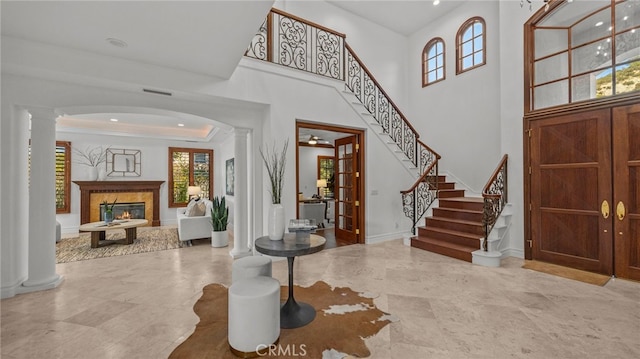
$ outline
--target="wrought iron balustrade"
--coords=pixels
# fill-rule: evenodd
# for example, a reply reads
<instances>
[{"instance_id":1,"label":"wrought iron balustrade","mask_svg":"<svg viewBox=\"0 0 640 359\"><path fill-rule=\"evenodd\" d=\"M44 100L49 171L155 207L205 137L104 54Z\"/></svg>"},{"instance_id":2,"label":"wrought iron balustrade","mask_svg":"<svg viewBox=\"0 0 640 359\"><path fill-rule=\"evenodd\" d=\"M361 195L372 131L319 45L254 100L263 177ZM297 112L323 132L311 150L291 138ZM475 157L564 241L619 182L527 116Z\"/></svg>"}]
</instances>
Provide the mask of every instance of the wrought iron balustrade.
<instances>
[{"instance_id":1,"label":"wrought iron balustrade","mask_svg":"<svg viewBox=\"0 0 640 359\"><path fill-rule=\"evenodd\" d=\"M483 190L484 207L483 210L483 223L485 234L485 239L483 243L483 250L488 251L488 237L508 200L507 191L507 164L508 156L506 153L485 186Z\"/></svg>"},{"instance_id":2,"label":"wrought iron balustrade","mask_svg":"<svg viewBox=\"0 0 640 359\"><path fill-rule=\"evenodd\" d=\"M382 129L382 133L387 134L418 171L419 177L410 190L402 191L404 212L413 222L413 230L415 234L415 225L436 198L438 169L437 162L440 157L437 153L420 141L418 133L383 89L363 63L345 41L345 35L277 9L272 9L253 39L244 56L274 63L338 80L344 81L347 87L365 107Z\"/></svg>"}]
</instances>

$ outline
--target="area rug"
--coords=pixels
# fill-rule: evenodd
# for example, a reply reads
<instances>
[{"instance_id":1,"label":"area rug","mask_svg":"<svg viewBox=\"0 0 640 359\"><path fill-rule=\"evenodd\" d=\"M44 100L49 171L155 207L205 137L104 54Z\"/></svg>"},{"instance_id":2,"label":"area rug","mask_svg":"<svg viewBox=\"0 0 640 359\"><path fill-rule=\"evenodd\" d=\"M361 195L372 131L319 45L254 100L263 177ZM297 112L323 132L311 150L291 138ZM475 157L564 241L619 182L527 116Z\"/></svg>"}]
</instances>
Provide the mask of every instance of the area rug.
<instances>
[{"instance_id":1,"label":"area rug","mask_svg":"<svg viewBox=\"0 0 640 359\"><path fill-rule=\"evenodd\" d=\"M147 227L137 228L137 237L132 244L128 245L120 244L116 244L98 248L90 248L91 234L87 232L80 233L79 237L63 239L56 243L56 257L57 263L64 263L76 261L140 253L179 248L180 244L176 228ZM117 240L125 237L124 230L112 230L106 232L106 240Z\"/></svg>"},{"instance_id":2,"label":"area rug","mask_svg":"<svg viewBox=\"0 0 640 359\"><path fill-rule=\"evenodd\" d=\"M521 267L529 269L570 279L596 285L603 286L610 280L610 276L600 274L576 269L539 261L529 260L525 260L525 264Z\"/></svg>"},{"instance_id":3,"label":"area rug","mask_svg":"<svg viewBox=\"0 0 640 359\"><path fill-rule=\"evenodd\" d=\"M268 354L261 357L282 358L323 358L366 357L371 354L363 340L377 333L386 325L398 319L378 309L373 302L374 295L355 292L349 288L341 287L331 288L327 283L320 281L309 287L294 286L294 295L297 301L311 304L316 310L316 318L308 325L293 329L281 329L278 347L271 354L279 353L272 356ZM169 357L173 359L188 358L236 358L230 350L227 342L228 324L228 287L214 283L204 287L202 296L194 306L194 312L201 318L193 334L173 351ZM288 286L281 286L281 302L287 299Z\"/></svg>"}]
</instances>

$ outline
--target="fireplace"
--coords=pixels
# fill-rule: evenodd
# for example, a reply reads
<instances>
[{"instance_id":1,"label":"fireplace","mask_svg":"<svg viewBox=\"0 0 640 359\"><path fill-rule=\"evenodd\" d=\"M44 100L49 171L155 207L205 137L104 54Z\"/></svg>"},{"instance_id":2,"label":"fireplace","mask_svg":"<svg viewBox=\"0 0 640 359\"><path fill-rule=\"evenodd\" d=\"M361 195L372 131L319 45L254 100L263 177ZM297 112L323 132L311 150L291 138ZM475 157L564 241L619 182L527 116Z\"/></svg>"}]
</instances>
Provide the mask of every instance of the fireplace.
<instances>
[{"instance_id":1,"label":"fireplace","mask_svg":"<svg viewBox=\"0 0 640 359\"><path fill-rule=\"evenodd\" d=\"M116 202L116 206L119 204L127 204L140 202L144 203L144 216L139 217L148 220L149 224L153 226L160 226L160 188L164 181L134 181L72 181L80 187L80 224L83 224L102 220L101 208L100 204L105 201L111 203Z\"/></svg>"},{"instance_id":2,"label":"fireplace","mask_svg":"<svg viewBox=\"0 0 640 359\"><path fill-rule=\"evenodd\" d=\"M113 211L112 209L114 219L145 219L145 202L134 202L130 203L116 203L113 207ZM100 218L104 218L105 206L104 204L100 204Z\"/></svg>"}]
</instances>

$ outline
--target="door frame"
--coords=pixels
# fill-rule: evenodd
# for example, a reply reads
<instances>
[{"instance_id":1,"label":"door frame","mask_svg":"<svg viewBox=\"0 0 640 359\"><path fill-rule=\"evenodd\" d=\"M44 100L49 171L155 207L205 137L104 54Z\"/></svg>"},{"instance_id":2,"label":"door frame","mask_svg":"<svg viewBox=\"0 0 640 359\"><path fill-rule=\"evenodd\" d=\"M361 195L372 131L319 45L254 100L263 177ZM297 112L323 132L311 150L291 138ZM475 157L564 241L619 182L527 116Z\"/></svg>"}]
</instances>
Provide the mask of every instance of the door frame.
<instances>
[{"instance_id":1,"label":"door frame","mask_svg":"<svg viewBox=\"0 0 640 359\"><path fill-rule=\"evenodd\" d=\"M360 204L358 207L358 220L355 227L359 229L359 233L356 236L356 243L361 244L365 244L365 234L366 230L365 211L366 206L365 195L365 169L366 165L365 158L365 131L360 129L345 127L322 123L313 122L297 119L296 123L296 178L295 196L296 200L300 191L299 176L299 172L300 168L299 163L299 128L338 132L356 136L358 145L357 158L359 166L358 189L356 193L357 199ZM299 217L299 206L296 206L296 217Z\"/></svg>"}]
</instances>

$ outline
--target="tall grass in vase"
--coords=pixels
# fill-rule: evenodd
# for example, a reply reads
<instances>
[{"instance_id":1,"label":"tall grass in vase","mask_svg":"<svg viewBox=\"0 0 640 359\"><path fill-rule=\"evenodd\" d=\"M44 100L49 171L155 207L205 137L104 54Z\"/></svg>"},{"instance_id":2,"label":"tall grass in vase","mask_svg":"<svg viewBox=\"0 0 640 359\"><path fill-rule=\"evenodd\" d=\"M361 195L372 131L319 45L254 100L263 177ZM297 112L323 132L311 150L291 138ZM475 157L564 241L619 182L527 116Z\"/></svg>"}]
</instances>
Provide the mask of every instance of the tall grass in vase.
<instances>
[{"instance_id":1,"label":"tall grass in vase","mask_svg":"<svg viewBox=\"0 0 640 359\"><path fill-rule=\"evenodd\" d=\"M268 224L268 234L270 239L275 240L279 240L283 238L284 234L285 221L284 216L284 208L281 203L286 163L286 155L288 147L288 140L286 140L281 151L277 151L275 143L271 149L259 150L268 173L270 181L270 192L272 200L272 204L269 211Z\"/></svg>"}]
</instances>

